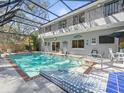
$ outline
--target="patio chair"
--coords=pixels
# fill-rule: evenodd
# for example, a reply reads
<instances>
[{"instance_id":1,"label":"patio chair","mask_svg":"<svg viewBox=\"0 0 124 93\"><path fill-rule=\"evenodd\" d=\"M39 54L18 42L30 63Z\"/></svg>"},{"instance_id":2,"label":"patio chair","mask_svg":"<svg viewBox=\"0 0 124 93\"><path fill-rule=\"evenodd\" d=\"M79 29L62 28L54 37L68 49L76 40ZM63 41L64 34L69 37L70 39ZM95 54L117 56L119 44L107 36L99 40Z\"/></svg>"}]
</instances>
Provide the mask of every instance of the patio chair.
<instances>
[{"instance_id":1,"label":"patio chair","mask_svg":"<svg viewBox=\"0 0 124 93\"><path fill-rule=\"evenodd\" d=\"M109 48L109 56L111 61L114 62L115 60L115 55L112 50L112 48Z\"/></svg>"},{"instance_id":2,"label":"patio chair","mask_svg":"<svg viewBox=\"0 0 124 93\"><path fill-rule=\"evenodd\" d=\"M90 59L97 64L100 64L101 68L102 69L103 69L103 65L109 65L109 66L113 65L113 61L110 60L112 59L103 58L103 54L99 54L98 52L94 53L90 52L92 53L87 56L88 58L89 59Z\"/></svg>"},{"instance_id":3,"label":"patio chair","mask_svg":"<svg viewBox=\"0 0 124 93\"><path fill-rule=\"evenodd\" d=\"M124 53L119 52L113 53L112 48L109 48L110 59L113 63L124 62Z\"/></svg>"}]
</instances>

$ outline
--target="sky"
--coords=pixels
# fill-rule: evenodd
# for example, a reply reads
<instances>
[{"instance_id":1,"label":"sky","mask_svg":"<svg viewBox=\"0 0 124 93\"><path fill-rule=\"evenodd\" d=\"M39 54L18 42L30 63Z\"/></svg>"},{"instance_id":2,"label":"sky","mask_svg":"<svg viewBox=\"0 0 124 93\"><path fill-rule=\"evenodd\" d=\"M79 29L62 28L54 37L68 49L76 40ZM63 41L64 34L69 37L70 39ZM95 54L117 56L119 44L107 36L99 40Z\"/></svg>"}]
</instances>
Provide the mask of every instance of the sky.
<instances>
[{"instance_id":1,"label":"sky","mask_svg":"<svg viewBox=\"0 0 124 93\"><path fill-rule=\"evenodd\" d=\"M71 10L70 10L59 0L47 0L49 4L49 5L48 7L54 4L56 4L50 8L49 7L49 11L53 12L54 13L59 16L61 16L71 11ZM33 4L27 0L24 1L26 2L22 4L24 5L21 6L21 10L22 9L29 12L34 14L35 15L42 17L42 16L40 12L40 10L41 10L43 9L39 7L38 6L33 9L37 9L34 11L30 11L32 10L28 9L28 7L29 6L30 9L31 7L32 8L34 4ZM74 0L62 0L73 10L75 10L75 9L88 3L90 3L86 0L76 0L78 1ZM25 15L25 18L35 21L42 23L48 22L49 21L45 21L41 18L36 17L31 15L27 13L21 13L23 11L19 11L18 14L19 16L23 16L24 18ZM46 1L44 0L30 0L36 3L40 6L41 6L43 5L39 2L41 1ZM56 16L51 14L52 13L48 13L49 19L52 20L56 18ZM31 24L35 24L32 22L32 23L28 21L25 21L25 22L20 18L17 19L17 18L14 20L18 19L17 20L21 22L27 23L31 25ZM11 7L10 6L9 4L10 9L11 8L16 4L12 4ZM1 8L5 11L4 12L6 11L6 6L4 10L4 8ZM0 0L1 1L10 1L8 0ZM27 6L27 10L26 7L26 6ZM25 4L27 4L29 4L27 5ZM42 11L41 11L42 13L43 11ZM24 16L22 15L24 14ZM14 18L15 18L14 16L13 20Z\"/></svg>"},{"instance_id":2,"label":"sky","mask_svg":"<svg viewBox=\"0 0 124 93\"><path fill-rule=\"evenodd\" d=\"M48 10L58 15L59 16L61 16L71 11L71 10L70 10L59 0L40 0L42 1L47 1L48 5ZM70 0L62 0L73 10L75 10L75 9L88 3L89 3L89 0L88 1L86 0L77 0L79 1L73 0L68 1ZM51 20L56 19L54 18L58 18L56 16L48 12L48 18ZM33 20L34 19L36 19L36 17L29 15L31 14L26 14L26 16ZM39 0L31 0L34 1L38 4L40 4L38 2ZM35 15L38 15L36 12ZM37 20L39 20L40 23L39 17Z\"/></svg>"},{"instance_id":3,"label":"sky","mask_svg":"<svg viewBox=\"0 0 124 93\"><path fill-rule=\"evenodd\" d=\"M66 13L70 12L70 11L63 3L62 4L60 0L59 2L49 9L51 11L60 16ZM73 10L88 3L88 1L82 1L84 0L76 1L71 1L65 0L67 1L63 1ZM59 0L48 0L49 4L49 6L50 6ZM50 20L51 19L57 18L55 16L49 13Z\"/></svg>"}]
</instances>

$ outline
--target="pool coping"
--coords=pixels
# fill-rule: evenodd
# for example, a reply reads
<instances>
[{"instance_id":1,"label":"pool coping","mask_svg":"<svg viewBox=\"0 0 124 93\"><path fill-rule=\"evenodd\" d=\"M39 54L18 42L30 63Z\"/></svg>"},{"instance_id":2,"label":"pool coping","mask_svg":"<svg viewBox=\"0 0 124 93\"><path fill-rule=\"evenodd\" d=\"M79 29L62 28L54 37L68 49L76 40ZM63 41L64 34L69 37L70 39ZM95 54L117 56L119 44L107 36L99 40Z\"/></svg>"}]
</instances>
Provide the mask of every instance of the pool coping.
<instances>
[{"instance_id":1,"label":"pool coping","mask_svg":"<svg viewBox=\"0 0 124 93\"><path fill-rule=\"evenodd\" d=\"M35 79L39 77L39 75L32 77L30 77L19 68L21 67L18 67L15 63L10 60L8 60L8 63L11 64L11 65L16 71L23 79L23 80L27 82L28 81Z\"/></svg>"},{"instance_id":2,"label":"pool coping","mask_svg":"<svg viewBox=\"0 0 124 93\"><path fill-rule=\"evenodd\" d=\"M30 77L25 73L24 72L21 68L20 70L20 66L19 68L15 63L8 59L7 59L9 64L11 64L11 65L16 71L24 80L25 81L27 82L28 81L35 79L39 77L39 75L32 77ZM92 62L93 63L93 64L88 67L84 72L83 74L89 74L96 63ZM89 61L85 61L88 62L89 62ZM91 63L91 62L90 62L90 63Z\"/></svg>"},{"instance_id":3,"label":"pool coping","mask_svg":"<svg viewBox=\"0 0 124 93\"><path fill-rule=\"evenodd\" d=\"M54 84L63 90L67 93L71 93L69 92L62 87L58 85L48 78L40 74L40 75L46 79Z\"/></svg>"},{"instance_id":4,"label":"pool coping","mask_svg":"<svg viewBox=\"0 0 124 93\"><path fill-rule=\"evenodd\" d=\"M14 69L15 67L15 69L18 73L24 80L24 81L28 81L36 78L40 76L38 75L33 77L29 77L21 68L17 66L18 65L13 62L12 63L12 59L11 61L7 56L8 59L7 59L10 64L11 64ZM85 74L90 74L90 73L96 64L96 62L85 60L86 63L93 63L89 65L85 65L88 66L88 68L82 73ZM81 56L77 56L73 55L74 56L70 55L65 55L61 54L61 55L57 53L45 53L48 54L56 55L63 56L67 56L75 58L80 58L78 59L83 58ZM39 53L39 52L38 51L38 53ZM20 53L19 52L19 54L20 54Z\"/></svg>"},{"instance_id":5,"label":"pool coping","mask_svg":"<svg viewBox=\"0 0 124 93\"><path fill-rule=\"evenodd\" d=\"M33 77L30 77L25 73L14 63L10 60L8 60L8 63L11 64L11 65L16 71L23 79L26 83L27 82L31 80L35 79L41 76L43 77L57 86L67 93L70 93L63 88L56 84L51 80L42 75L38 75Z\"/></svg>"},{"instance_id":6,"label":"pool coping","mask_svg":"<svg viewBox=\"0 0 124 93\"><path fill-rule=\"evenodd\" d=\"M90 73L94 67L97 63L96 62L88 61L84 61L87 63L92 63L84 72L83 74L90 74Z\"/></svg>"},{"instance_id":7,"label":"pool coping","mask_svg":"<svg viewBox=\"0 0 124 93\"><path fill-rule=\"evenodd\" d=\"M24 71L13 62L9 59L7 59L9 64L11 64L11 65L16 71L23 79L26 83L27 82L31 80L35 79L41 76L49 81L54 84L67 93L69 93L67 90L53 82L53 81L42 75L41 74L33 77L29 77L25 72L24 74ZM96 63L95 62L87 61L85 62L90 63L92 63L85 71L83 74L89 74Z\"/></svg>"}]
</instances>

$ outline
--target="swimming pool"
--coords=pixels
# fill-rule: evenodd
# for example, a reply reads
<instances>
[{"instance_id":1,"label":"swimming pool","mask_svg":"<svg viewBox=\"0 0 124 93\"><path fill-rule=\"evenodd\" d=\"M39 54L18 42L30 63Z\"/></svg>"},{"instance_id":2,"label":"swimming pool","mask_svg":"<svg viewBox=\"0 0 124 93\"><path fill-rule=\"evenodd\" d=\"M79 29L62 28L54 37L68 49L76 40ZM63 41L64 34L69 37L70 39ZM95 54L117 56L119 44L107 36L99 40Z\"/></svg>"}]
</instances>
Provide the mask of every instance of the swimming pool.
<instances>
[{"instance_id":1,"label":"swimming pool","mask_svg":"<svg viewBox=\"0 0 124 93\"><path fill-rule=\"evenodd\" d=\"M14 62L19 68L20 66L21 70L30 77L33 77L39 75L40 70L43 71L51 71L62 70L66 70L64 69L68 70L70 68L76 67L80 66L79 60L75 59L75 58L63 56L55 55L48 54L42 53L21 53L23 54L10 55L9 57L13 63Z\"/></svg>"}]
</instances>

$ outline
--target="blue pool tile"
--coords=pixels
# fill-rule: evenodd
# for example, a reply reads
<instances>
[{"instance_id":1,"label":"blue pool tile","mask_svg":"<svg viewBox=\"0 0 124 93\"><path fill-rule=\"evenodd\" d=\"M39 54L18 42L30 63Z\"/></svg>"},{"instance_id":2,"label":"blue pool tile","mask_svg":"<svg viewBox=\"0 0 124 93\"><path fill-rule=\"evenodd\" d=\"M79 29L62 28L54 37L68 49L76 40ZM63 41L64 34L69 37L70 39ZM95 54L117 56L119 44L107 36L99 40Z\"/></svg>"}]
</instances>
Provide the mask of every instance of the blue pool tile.
<instances>
[{"instance_id":1,"label":"blue pool tile","mask_svg":"<svg viewBox=\"0 0 124 93\"><path fill-rule=\"evenodd\" d=\"M119 87L119 93L124 93L124 87Z\"/></svg>"},{"instance_id":2,"label":"blue pool tile","mask_svg":"<svg viewBox=\"0 0 124 93\"><path fill-rule=\"evenodd\" d=\"M124 77L118 76L118 80L124 82Z\"/></svg>"},{"instance_id":3,"label":"blue pool tile","mask_svg":"<svg viewBox=\"0 0 124 93\"><path fill-rule=\"evenodd\" d=\"M109 87L106 91L106 93L118 93L118 92L110 88Z\"/></svg>"},{"instance_id":4,"label":"blue pool tile","mask_svg":"<svg viewBox=\"0 0 124 93\"><path fill-rule=\"evenodd\" d=\"M124 72L112 72L114 73L110 73L109 76L107 84L106 93L124 93Z\"/></svg>"},{"instance_id":5,"label":"blue pool tile","mask_svg":"<svg viewBox=\"0 0 124 93\"><path fill-rule=\"evenodd\" d=\"M110 88L116 91L117 89L117 85L109 84L108 83L107 88Z\"/></svg>"},{"instance_id":6,"label":"blue pool tile","mask_svg":"<svg viewBox=\"0 0 124 93\"><path fill-rule=\"evenodd\" d=\"M119 86L124 87L124 81L120 80L118 80L118 82Z\"/></svg>"}]
</instances>

